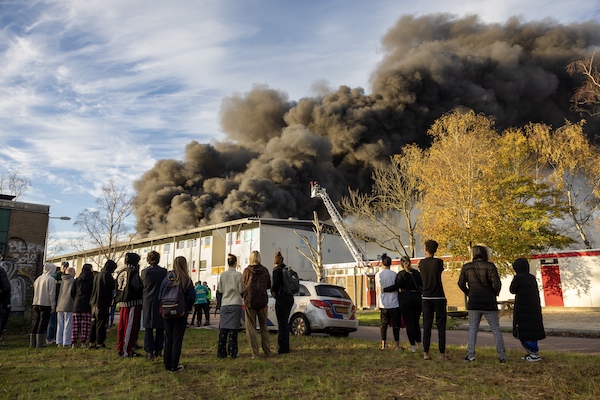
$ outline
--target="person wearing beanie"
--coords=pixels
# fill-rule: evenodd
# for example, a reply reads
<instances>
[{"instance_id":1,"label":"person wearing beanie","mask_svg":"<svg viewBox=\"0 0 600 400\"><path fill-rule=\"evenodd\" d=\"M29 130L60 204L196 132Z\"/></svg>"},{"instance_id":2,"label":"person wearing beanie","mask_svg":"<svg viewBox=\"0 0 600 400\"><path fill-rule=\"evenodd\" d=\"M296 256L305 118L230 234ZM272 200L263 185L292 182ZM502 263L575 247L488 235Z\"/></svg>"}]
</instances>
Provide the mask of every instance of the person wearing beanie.
<instances>
[{"instance_id":1,"label":"person wearing beanie","mask_svg":"<svg viewBox=\"0 0 600 400\"><path fill-rule=\"evenodd\" d=\"M521 341L521 343L528 353L523 359L529 362L534 362L541 361L539 354L538 340L542 340L546 337L543 320L538 284L535 276L530 273L530 269L528 261L524 258L518 258L512 265L516 273L512 281L509 289L511 293L515 294L515 304L513 314L513 336Z\"/></svg>"},{"instance_id":2,"label":"person wearing beanie","mask_svg":"<svg viewBox=\"0 0 600 400\"><path fill-rule=\"evenodd\" d=\"M115 281L112 275L115 271L118 265L112 260L108 260L101 271L95 276L90 301L92 308L92 325L90 333L90 348L106 348L105 341L107 334L107 327L110 307L113 301L113 291L115 287Z\"/></svg>"},{"instance_id":3,"label":"person wearing beanie","mask_svg":"<svg viewBox=\"0 0 600 400\"><path fill-rule=\"evenodd\" d=\"M283 289L283 271L286 267L282 254L278 251L275 255L274 259L273 278L273 282L271 292L276 301L275 307L278 324L278 354L285 354L290 352L289 334L290 335L289 321L291 310L294 304L294 295L285 293Z\"/></svg>"},{"instance_id":4,"label":"person wearing beanie","mask_svg":"<svg viewBox=\"0 0 600 400\"><path fill-rule=\"evenodd\" d=\"M140 322L141 308L143 301L143 287L139 271L140 256L135 253L125 253L125 268L118 273L116 281L116 291L115 300L119 309L119 320L117 334L117 351L120 357L139 357L140 355L133 350L140 327Z\"/></svg>"}]
</instances>

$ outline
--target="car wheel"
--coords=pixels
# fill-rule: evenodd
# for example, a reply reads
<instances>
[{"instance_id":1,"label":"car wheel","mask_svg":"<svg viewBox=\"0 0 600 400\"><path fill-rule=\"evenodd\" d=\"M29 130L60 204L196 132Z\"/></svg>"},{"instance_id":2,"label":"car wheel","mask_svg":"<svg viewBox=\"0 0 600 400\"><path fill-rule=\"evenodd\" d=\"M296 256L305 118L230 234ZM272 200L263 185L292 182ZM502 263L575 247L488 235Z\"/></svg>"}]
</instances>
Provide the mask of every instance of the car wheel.
<instances>
[{"instance_id":1,"label":"car wheel","mask_svg":"<svg viewBox=\"0 0 600 400\"><path fill-rule=\"evenodd\" d=\"M310 326L308 321L306 317L302 314L294 315L291 321L290 328L292 334L298 336L306 336L310 335Z\"/></svg>"}]
</instances>

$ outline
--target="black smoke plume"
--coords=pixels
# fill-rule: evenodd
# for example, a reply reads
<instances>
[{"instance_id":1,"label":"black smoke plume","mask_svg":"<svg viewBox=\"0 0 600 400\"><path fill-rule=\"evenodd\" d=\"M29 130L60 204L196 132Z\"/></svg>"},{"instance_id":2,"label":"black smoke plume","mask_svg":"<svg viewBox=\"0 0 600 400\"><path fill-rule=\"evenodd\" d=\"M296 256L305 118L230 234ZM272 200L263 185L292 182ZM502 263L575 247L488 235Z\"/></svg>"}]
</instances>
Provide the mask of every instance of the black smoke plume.
<instances>
[{"instance_id":1,"label":"black smoke plume","mask_svg":"<svg viewBox=\"0 0 600 400\"><path fill-rule=\"evenodd\" d=\"M464 106L495 117L498 129L541 121L558 127L565 119L580 120L580 116L570 113L570 99L581 78L568 76L566 66L575 59L588 56L600 42L600 26L594 22L564 25L551 21L525 22L514 17L503 24L485 24L475 16L459 18L445 13L421 17L403 16L382 39L383 59L371 77L372 93L367 95L362 88L340 87L337 91L321 96L291 102L285 93L265 86L257 86L243 95L232 95L222 101L221 124L228 141L204 144L194 141L186 145L184 161L160 160L135 183L137 228L140 234L163 233L252 216L283 218L294 217L310 219L318 202L310 199L309 182L316 179L326 188L335 202L349 187L369 191L372 166L385 162L405 144L414 142L427 146L426 131L434 120L457 106ZM588 131L598 126L587 123Z\"/></svg>"}]
</instances>

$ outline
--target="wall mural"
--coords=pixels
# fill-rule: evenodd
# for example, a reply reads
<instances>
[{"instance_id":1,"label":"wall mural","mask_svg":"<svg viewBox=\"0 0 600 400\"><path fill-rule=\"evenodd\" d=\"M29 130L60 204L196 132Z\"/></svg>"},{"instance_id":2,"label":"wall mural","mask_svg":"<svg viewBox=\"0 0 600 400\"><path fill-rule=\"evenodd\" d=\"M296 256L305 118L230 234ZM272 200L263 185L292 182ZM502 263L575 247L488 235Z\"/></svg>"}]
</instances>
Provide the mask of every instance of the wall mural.
<instances>
[{"instance_id":1,"label":"wall mural","mask_svg":"<svg viewBox=\"0 0 600 400\"><path fill-rule=\"evenodd\" d=\"M41 268L43 260L44 246L36 243L28 243L20 237L13 237L8 240L4 257L0 264L6 271L11 285L11 308L12 312L23 312L31 306L33 295L33 282Z\"/></svg>"}]
</instances>

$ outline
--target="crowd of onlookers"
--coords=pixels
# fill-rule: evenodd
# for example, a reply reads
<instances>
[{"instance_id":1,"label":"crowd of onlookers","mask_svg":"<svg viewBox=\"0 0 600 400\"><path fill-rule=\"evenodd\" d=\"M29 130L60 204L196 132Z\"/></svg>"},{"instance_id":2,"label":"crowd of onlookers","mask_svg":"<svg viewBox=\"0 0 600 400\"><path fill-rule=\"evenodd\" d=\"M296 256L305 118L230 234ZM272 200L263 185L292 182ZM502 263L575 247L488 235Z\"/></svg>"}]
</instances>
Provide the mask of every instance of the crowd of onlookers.
<instances>
[{"instance_id":1,"label":"crowd of onlookers","mask_svg":"<svg viewBox=\"0 0 600 400\"><path fill-rule=\"evenodd\" d=\"M381 258L382 269L376 274L377 306L380 310L381 332L381 349L386 349L388 325L392 327L395 349L400 349L399 340L400 328L405 327L410 344L409 351L417 352L422 342L424 360L431 360L430 349L432 327L435 318L438 335L439 358L444 361L448 359L446 352L446 327L447 303L442 282L443 260L434 256L439 246L435 240L426 240L425 245L425 257L419 261L418 270L412 268L410 258L406 256L401 259L402 269L397 273L391 270L391 258L384 254ZM463 265L459 276L458 285L468 298L467 304L469 327L467 354L463 361L472 363L475 359L475 348L481 317L485 316L493 334L500 363L506 363L506 354L503 337L499 325L499 315L497 298L501 289L501 283L496 266L489 259L490 251L485 245L476 245L471 248L472 260ZM520 340L528 353L523 359L530 362L541 361L537 342L545 337L537 279L529 272L529 262L524 258L519 258L512 264L516 274L510 286L510 292L515 294L515 301L513 321L513 335ZM420 318L422 313L423 321L423 334L421 335Z\"/></svg>"},{"instance_id":2,"label":"crowd of onlookers","mask_svg":"<svg viewBox=\"0 0 600 400\"><path fill-rule=\"evenodd\" d=\"M184 257L175 257L171 271L159 266L160 254L151 250L146 259L148 266L140 270L140 256L135 253L125 253L124 267L116 273L117 265L113 260L107 260L100 272L94 272L91 264L84 264L78 277L67 261L59 267L49 262L44 265L43 272L34 282L34 294L32 306L32 324L30 334L30 348L53 346L75 348L106 349L107 332L112 325L116 308L118 312L116 352L121 357L140 357L139 349L143 348L149 360L162 358L167 371L178 372L184 368L179 362L189 313L193 310L191 323L201 327L204 315L204 326L210 325L210 307L212 293L206 282L191 283L187 261ZM220 316L217 357L237 357L238 351L237 337L244 311L247 338L251 346L253 358L259 356L257 324L260 328L261 345L265 356L271 356L269 335L267 325L267 289L271 291L276 300L276 312L279 320L278 353L289 353L289 315L294 302L293 295L284 293L282 280L283 258L279 252L275 256L272 280L268 269L261 264L261 254L254 250L250 256L250 264L242 273L238 271L237 257L230 253L227 259L228 269L221 274L217 287L217 306ZM0 267L0 296L2 308L10 310L10 283ZM143 346L138 344L138 337L143 325ZM7 316L7 312L1 314L0 322ZM165 312L167 307L172 307L169 313Z\"/></svg>"},{"instance_id":3,"label":"crowd of onlookers","mask_svg":"<svg viewBox=\"0 0 600 400\"><path fill-rule=\"evenodd\" d=\"M62 347L101 349L106 347L105 340L115 312L119 308L116 351L120 357L140 357L136 350L143 348L147 358L152 360L162 358L166 371L177 372L184 368L179 362L189 312L193 311L191 323L210 325L211 290L205 282L192 283L185 257L175 257L171 271L159 266L160 254L151 250L146 259L148 266L140 271L140 255L127 252L124 257L125 267L115 275L117 264L109 259L98 273L93 272L91 264L84 264L79 276L75 277L75 269L64 261L59 268L50 263L44 265L43 272L34 282L30 347L45 347L52 343ZM446 301L441 276L444 269L443 261L435 256L438 246L437 242L429 240L425 242L425 257L419 261L418 269L412 268L410 257L401 258L402 269L397 273L391 270L392 259L385 254L381 258L381 270L376 274L377 306L380 311L381 350L386 349L388 325L392 327L395 349L400 350L400 329L405 327L411 353L423 350L423 358L429 361L432 328L435 319L438 335L439 358L446 361ZM275 254L272 278L267 268L262 265L261 254L254 250L250 255L249 264L242 273L238 271L237 257L230 253L227 258L228 269L221 274L217 287L217 295L220 318L217 356L236 358L238 354L238 333L244 312L246 334L253 358L259 357L258 338L260 329L261 347L265 357L271 356L270 337L267 325L268 289L276 300L275 309L278 322L277 354L289 353L289 319L295 296L284 291L283 272L286 267L280 251ZM494 337L500 363L506 363L506 353L499 323L497 300L501 284L496 266L489 260L489 249L481 244L472 247L472 261L463 265L457 284L468 298L469 337L465 362L474 362L475 346L481 317L485 316ZM541 360L537 342L545 337L538 287L535 277L529 273L529 265L526 259L520 257L512 264L516 273L509 290L515 294L513 334L529 352L523 359L533 362ZM10 286L4 269L0 267L0 328L4 328L10 307ZM166 313L165 301L174 293L174 306L180 307L179 311ZM144 330L143 346L137 344L142 322ZM423 333L420 324L421 314L423 321Z\"/></svg>"}]
</instances>

